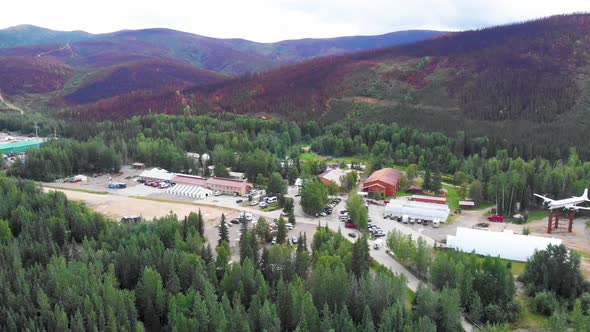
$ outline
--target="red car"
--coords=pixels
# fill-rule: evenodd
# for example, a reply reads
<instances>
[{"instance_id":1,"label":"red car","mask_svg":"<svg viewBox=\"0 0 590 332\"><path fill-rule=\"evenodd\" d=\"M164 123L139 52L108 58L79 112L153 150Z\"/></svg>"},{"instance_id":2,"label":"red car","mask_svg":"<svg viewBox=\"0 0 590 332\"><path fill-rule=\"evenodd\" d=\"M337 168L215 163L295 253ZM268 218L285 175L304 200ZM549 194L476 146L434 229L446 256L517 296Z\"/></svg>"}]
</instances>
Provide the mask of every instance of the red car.
<instances>
[{"instance_id":1,"label":"red car","mask_svg":"<svg viewBox=\"0 0 590 332\"><path fill-rule=\"evenodd\" d=\"M346 223L345 224L345 228L352 228L356 229L358 227L355 224L348 222Z\"/></svg>"},{"instance_id":2,"label":"red car","mask_svg":"<svg viewBox=\"0 0 590 332\"><path fill-rule=\"evenodd\" d=\"M498 222L504 222L504 218L502 216L496 215L491 216L487 217L487 218L489 221Z\"/></svg>"}]
</instances>

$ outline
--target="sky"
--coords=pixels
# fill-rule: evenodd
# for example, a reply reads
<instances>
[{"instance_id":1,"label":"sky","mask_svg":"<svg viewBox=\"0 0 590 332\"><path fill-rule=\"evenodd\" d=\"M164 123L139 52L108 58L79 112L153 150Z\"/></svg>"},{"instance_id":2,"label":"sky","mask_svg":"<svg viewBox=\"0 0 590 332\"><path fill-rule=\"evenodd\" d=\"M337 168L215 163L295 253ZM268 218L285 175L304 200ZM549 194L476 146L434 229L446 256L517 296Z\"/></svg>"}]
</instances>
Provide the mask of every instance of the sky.
<instances>
[{"instance_id":1,"label":"sky","mask_svg":"<svg viewBox=\"0 0 590 332\"><path fill-rule=\"evenodd\" d=\"M0 9L0 28L24 24L31 24L56 30L82 30L94 33L110 32L125 29L136 29L160 27L174 29L217 38L242 38L260 42L271 42L288 39L309 38L322 38L352 35L372 35L411 29L432 29L450 31L467 30L533 19L552 15L579 12L590 12L590 0L342 0L135 0L3 0Z\"/></svg>"}]
</instances>

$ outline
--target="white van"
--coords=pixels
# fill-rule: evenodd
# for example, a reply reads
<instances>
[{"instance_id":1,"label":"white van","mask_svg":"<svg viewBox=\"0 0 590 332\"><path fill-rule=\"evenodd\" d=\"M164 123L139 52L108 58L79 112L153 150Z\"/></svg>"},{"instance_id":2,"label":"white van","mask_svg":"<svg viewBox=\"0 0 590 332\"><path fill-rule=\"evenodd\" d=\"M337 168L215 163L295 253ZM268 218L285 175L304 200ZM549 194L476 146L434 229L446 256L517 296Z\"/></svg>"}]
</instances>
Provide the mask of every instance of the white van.
<instances>
[{"instance_id":1,"label":"white van","mask_svg":"<svg viewBox=\"0 0 590 332\"><path fill-rule=\"evenodd\" d=\"M440 224L440 220L438 219L434 219L432 225L435 228L439 228Z\"/></svg>"},{"instance_id":2,"label":"white van","mask_svg":"<svg viewBox=\"0 0 590 332\"><path fill-rule=\"evenodd\" d=\"M407 215L403 215L402 218L402 223L407 224L408 222L409 217Z\"/></svg>"},{"instance_id":3,"label":"white van","mask_svg":"<svg viewBox=\"0 0 590 332\"><path fill-rule=\"evenodd\" d=\"M267 200L267 203L272 204L272 203L276 203L277 201L277 197L275 196L271 197L270 196Z\"/></svg>"}]
</instances>

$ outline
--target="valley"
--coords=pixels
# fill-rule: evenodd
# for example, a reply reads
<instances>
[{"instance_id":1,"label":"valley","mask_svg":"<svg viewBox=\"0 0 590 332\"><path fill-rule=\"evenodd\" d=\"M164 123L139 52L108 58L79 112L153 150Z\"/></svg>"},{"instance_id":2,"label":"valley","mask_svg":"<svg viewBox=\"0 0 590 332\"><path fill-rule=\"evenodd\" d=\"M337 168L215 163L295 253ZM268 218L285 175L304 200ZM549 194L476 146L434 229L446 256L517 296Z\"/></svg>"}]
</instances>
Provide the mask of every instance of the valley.
<instances>
[{"instance_id":1,"label":"valley","mask_svg":"<svg viewBox=\"0 0 590 332\"><path fill-rule=\"evenodd\" d=\"M590 122L590 14L581 12L448 32L428 29L328 38L306 38L265 43L236 38L215 38L167 28L149 28L96 33L51 30L27 24L0 30L0 303L0 330L13 331L336 331L353 332L458 331L481 332L590 330L590 201L585 193L590 186L590 146L587 139ZM313 29L316 18L295 16ZM548 211L562 219L548 225ZM223 27L240 20L228 14Z\"/></svg>"}]
</instances>

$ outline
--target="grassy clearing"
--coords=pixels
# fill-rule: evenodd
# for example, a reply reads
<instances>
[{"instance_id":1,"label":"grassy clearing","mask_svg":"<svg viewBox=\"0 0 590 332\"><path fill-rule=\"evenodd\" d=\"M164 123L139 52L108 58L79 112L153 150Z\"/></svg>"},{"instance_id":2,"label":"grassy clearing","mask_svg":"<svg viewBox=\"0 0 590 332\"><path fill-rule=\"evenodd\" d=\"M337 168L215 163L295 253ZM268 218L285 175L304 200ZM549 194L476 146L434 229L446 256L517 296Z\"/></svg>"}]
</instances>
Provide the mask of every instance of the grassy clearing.
<instances>
[{"instance_id":1,"label":"grassy clearing","mask_svg":"<svg viewBox=\"0 0 590 332\"><path fill-rule=\"evenodd\" d=\"M529 299L526 295L522 294L517 294L516 299L519 304L520 304L521 310L518 321L511 325L511 329L526 329L537 330L543 327L548 318L542 315L531 312L529 308Z\"/></svg>"},{"instance_id":2,"label":"grassy clearing","mask_svg":"<svg viewBox=\"0 0 590 332\"><path fill-rule=\"evenodd\" d=\"M527 222L529 222L537 220L541 220L547 217L547 211L541 210L536 210L529 212L529 216Z\"/></svg>"},{"instance_id":3,"label":"grassy clearing","mask_svg":"<svg viewBox=\"0 0 590 332\"><path fill-rule=\"evenodd\" d=\"M519 275L523 273L525 269L526 265L526 263L525 262L515 261L505 259L501 259L501 260L506 266L509 262L511 264L511 268L510 269L513 275ZM477 258L480 264L482 263L485 258L485 256L477 255ZM434 256L441 252L445 252L438 249L435 249L433 252Z\"/></svg>"},{"instance_id":4,"label":"grassy clearing","mask_svg":"<svg viewBox=\"0 0 590 332\"><path fill-rule=\"evenodd\" d=\"M588 253L580 251L575 251L578 253L579 253L583 260L584 259L589 259L590 261L590 253Z\"/></svg>"},{"instance_id":5,"label":"grassy clearing","mask_svg":"<svg viewBox=\"0 0 590 332\"><path fill-rule=\"evenodd\" d=\"M97 191L88 189L74 188L66 188L62 187L54 186L43 185L43 187L47 188L72 191L87 193L91 194L104 195L108 195L109 193L110 192L102 191Z\"/></svg>"},{"instance_id":6,"label":"grassy clearing","mask_svg":"<svg viewBox=\"0 0 590 332\"><path fill-rule=\"evenodd\" d=\"M308 161L322 159L321 157L312 153L308 152L304 153L301 153L299 157L301 161Z\"/></svg>"},{"instance_id":7,"label":"grassy clearing","mask_svg":"<svg viewBox=\"0 0 590 332\"><path fill-rule=\"evenodd\" d=\"M459 204L460 198L456 187L451 185L445 185L447 184L443 185L443 188L447 190L447 203L451 209L457 209L459 208Z\"/></svg>"}]
</instances>

